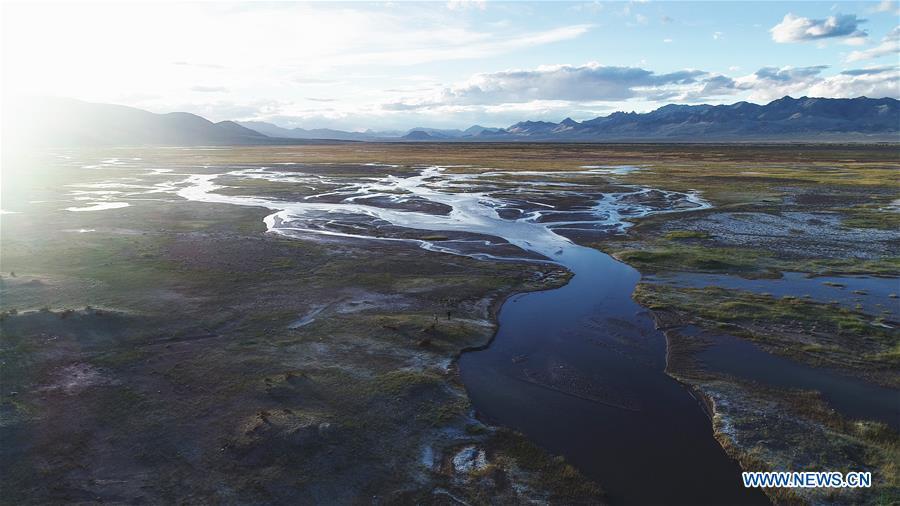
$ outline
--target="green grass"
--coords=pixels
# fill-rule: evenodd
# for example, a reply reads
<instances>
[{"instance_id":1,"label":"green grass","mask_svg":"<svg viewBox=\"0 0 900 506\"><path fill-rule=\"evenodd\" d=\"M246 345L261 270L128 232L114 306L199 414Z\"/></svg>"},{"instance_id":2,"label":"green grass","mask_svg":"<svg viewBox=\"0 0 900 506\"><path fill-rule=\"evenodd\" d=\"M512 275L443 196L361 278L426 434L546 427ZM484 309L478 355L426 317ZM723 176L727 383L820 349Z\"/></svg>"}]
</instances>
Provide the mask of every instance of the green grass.
<instances>
[{"instance_id":1,"label":"green grass","mask_svg":"<svg viewBox=\"0 0 900 506\"><path fill-rule=\"evenodd\" d=\"M503 428L495 433L492 443L498 446L498 452L507 457L514 459L517 465L524 469L539 472L541 477L541 484L552 492L551 503L555 502L564 503L575 500L581 503L599 502L603 494L602 489L594 483L584 479L576 469L560 458L555 458L549 455L541 448L528 440L520 434Z\"/></svg>"},{"instance_id":2,"label":"green grass","mask_svg":"<svg viewBox=\"0 0 900 506\"><path fill-rule=\"evenodd\" d=\"M685 230L677 230L675 231L670 231L663 235L663 238L670 240L697 239L706 239L710 237L709 233L703 231Z\"/></svg>"},{"instance_id":3,"label":"green grass","mask_svg":"<svg viewBox=\"0 0 900 506\"><path fill-rule=\"evenodd\" d=\"M640 250L628 249L613 253L616 258L645 272L672 271L690 271L744 273L763 273L768 270L766 266L767 262L763 261L766 253L748 249L704 247L679 244L672 244L667 246L656 246Z\"/></svg>"},{"instance_id":4,"label":"green grass","mask_svg":"<svg viewBox=\"0 0 900 506\"><path fill-rule=\"evenodd\" d=\"M674 311L686 321L711 329L722 329L765 345L769 350L815 365L828 365L853 371L862 376L876 375L888 383L897 383L888 372L900 366L896 350L900 334L896 330L880 326L878 317L855 310L793 297L776 298L770 295L714 287L686 288L660 284L640 283L633 294L637 301L649 309Z\"/></svg>"},{"instance_id":5,"label":"green grass","mask_svg":"<svg viewBox=\"0 0 900 506\"><path fill-rule=\"evenodd\" d=\"M841 225L848 228L864 228L895 231L900 229L900 213L896 210L890 210L881 205L875 204L871 204L863 206L856 206L836 210L846 215Z\"/></svg>"}]
</instances>

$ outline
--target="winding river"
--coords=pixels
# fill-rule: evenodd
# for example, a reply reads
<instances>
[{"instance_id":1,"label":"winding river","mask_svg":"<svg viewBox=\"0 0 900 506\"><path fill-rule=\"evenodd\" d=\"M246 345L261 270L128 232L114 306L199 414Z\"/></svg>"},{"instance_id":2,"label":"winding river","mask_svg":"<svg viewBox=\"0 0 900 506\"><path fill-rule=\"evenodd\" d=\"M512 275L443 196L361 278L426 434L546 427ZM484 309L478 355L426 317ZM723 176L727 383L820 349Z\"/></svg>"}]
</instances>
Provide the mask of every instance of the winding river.
<instances>
[{"instance_id":1,"label":"winding river","mask_svg":"<svg viewBox=\"0 0 900 506\"><path fill-rule=\"evenodd\" d=\"M553 290L515 295L504 304L499 315L499 330L490 347L463 355L460 361L461 376L477 410L489 422L515 428L549 450L563 455L605 488L614 503L643 504L767 504L761 493L741 487L739 466L728 458L713 436L710 422L693 396L665 373L665 339L645 312L630 296L641 274L595 249L572 246L564 265L576 274L566 286Z\"/></svg>"},{"instance_id":2,"label":"winding river","mask_svg":"<svg viewBox=\"0 0 900 506\"><path fill-rule=\"evenodd\" d=\"M218 173L190 174L154 185L193 201L264 207L273 211L265 220L269 231L290 236L316 233L373 239L372 227L384 225L406 229L498 238L532 255L518 257L493 253L490 241L434 241L387 236L378 239L411 241L426 249L483 258L529 261L544 257L569 269L575 276L562 288L513 296L505 302L499 316L499 330L489 347L463 354L459 363L462 380L479 415L488 422L515 428L550 451L561 454L604 487L613 502L645 504L738 504L767 502L761 493L741 487L739 468L714 440L709 420L691 392L665 374L665 340L644 310L630 298L640 273L596 250L578 245L557 232L571 225L617 231L629 226L623 218L708 207L699 195L624 186L591 195L591 204L561 209L540 197L583 198L589 186L559 180L568 173L482 171L478 173L453 173L442 167L422 167L411 173L385 173L368 178L340 179L300 167L237 168ZM219 192L230 182L251 179L307 185L314 193L291 199L227 195ZM574 174L597 177L603 183L607 174L630 169L591 166ZM447 209L443 212L422 212L422 203ZM152 171L151 176L170 178L178 175ZM534 178L511 182L502 178ZM376 205L387 200L392 206Z\"/></svg>"}]
</instances>

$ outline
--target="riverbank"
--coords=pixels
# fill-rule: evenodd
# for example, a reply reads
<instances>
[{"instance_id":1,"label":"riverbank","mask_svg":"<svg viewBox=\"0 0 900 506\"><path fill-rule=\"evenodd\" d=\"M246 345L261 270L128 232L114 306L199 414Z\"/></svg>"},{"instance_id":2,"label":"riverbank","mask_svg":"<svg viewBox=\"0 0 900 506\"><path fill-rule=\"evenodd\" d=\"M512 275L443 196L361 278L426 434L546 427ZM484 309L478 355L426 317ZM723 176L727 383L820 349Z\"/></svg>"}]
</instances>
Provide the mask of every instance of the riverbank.
<instances>
[{"instance_id":1,"label":"riverbank","mask_svg":"<svg viewBox=\"0 0 900 506\"><path fill-rule=\"evenodd\" d=\"M725 459L713 484L739 488L739 471L719 443L749 467L748 455L774 466L870 466L888 477L895 438L867 421L834 422L829 402L790 388L765 386L707 366L729 367L729 350L741 341L805 366L783 381L821 381L815 371L824 361L863 373L870 358L880 376L891 367L890 335L874 336L872 354L847 354L860 329L893 324L890 314L873 315L889 291L840 278L808 294L792 294L789 276L774 290L746 285L736 301L694 285L677 273L732 276L702 281L727 283L751 277L761 284L783 272L837 276L897 276L890 208L897 191L887 183L898 167L893 149L877 147L786 147L660 146L365 146L181 150L125 149L67 154L26 167L34 185L22 187L4 172L2 240L4 272L2 354L5 381L2 402L3 461L19 463L3 471L3 488L39 502L86 500L171 502L178 499L288 502L298 494L337 503L375 496L384 501L486 503L487 498L558 503L634 502L671 491L695 502L721 503L728 490L673 483L642 491L633 469L687 472ZM697 319L697 305L748 304L723 315L760 311L757 298L799 297L804 308L834 290L837 308L849 311L829 327L810 314L822 340L811 342L803 331L761 340L772 328L740 335L690 335L667 349L651 318L630 297L638 272L578 243L613 253L653 278L644 282L679 295L679 307L652 309L722 331L717 314ZM564 264L573 252L590 260L570 282L559 289L579 292L552 303L554 290L509 296L497 315L492 308L509 294L560 286L562 270L538 261L542 255ZM462 349L476 348L487 364L472 369L483 388L469 400L451 365ZM716 437L697 400L666 371L703 388L717 412ZM473 415L475 405L481 419L523 430L529 437L490 428ZM896 487L880 477L873 492L890 498ZM837 495L827 500L874 503L879 497ZM823 458L802 460L780 449L786 445ZM672 349L684 345L682 366L672 366ZM608 489L605 499L585 475ZM505 340L503 331L525 337Z\"/></svg>"},{"instance_id":2,"label":"riverbank","mask_svg":"<svg viewBox=\"0 0 900 506\"><path fill-rule=\"evenodd\" d=\"M895 465L900 454L898 392L896 384L900 271L897 256L896 210L890 205L898 196L883 163L858 157L852 163L817 161L795 167L780 160L763 166L723 163L700 167L651 165L645 170L618 176L627 181L695 189L714 203L714 208L687 215L657 215L638 220L626 236L593 245L637 267L644 275L634 299L652 310L658 327L666 332L669 347L666 371L707 400L717 441L747 470L807 470L872 471L872 490L772 489L765 492L778 503L884 504L900 496Z\"/></svg>"}]
</instances>

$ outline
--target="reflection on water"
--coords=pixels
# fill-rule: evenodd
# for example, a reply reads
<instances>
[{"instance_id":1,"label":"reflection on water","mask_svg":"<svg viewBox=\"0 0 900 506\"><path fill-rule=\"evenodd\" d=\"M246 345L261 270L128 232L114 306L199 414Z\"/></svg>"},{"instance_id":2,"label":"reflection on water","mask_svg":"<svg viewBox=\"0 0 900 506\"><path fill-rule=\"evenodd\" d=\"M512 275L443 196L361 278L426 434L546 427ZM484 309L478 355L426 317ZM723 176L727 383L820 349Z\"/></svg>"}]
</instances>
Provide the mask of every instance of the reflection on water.
<instances>
[{"instance_id":1,"label":"reflection on water","mask_svg":"<svg viewBox=\"0 0 900 506\"><path fill-rule=\"evenodd\" d=\"M697 358L710 370L780 388L818 390L833 408L852 419L869 419L883 422L900 431L900 392L846 376L831 370L804 365L780 356L770 354L751 343L726 334L703 333L694 327L679 331L687 335L696 335L701 332L704 337L712 340L714 344L697 354Z\"/></svg>"},{"instance_id":2,"label":"reflection on water","mask_svg":"<svg viewBox=\"0 0 900 506\"><path fill-rule=\"evenodd\" d=\"M862 311L876 315L882 314L893 315L900 313L900 299L895 298L900 292L900 279L868 276L835 276L807 277L804 273L786 272L781 279L747 279L736 276L720 274L676 273L648 277L647 279L677 286L700 288L710 286L748 291L756 293L767 293L777 297L790 296L800 298L808 298L820 302L836 302L842 306L852 308L859 307Z\"/></svg>"},{"instance_id":3,"label":"reflection on water","mask_svg":"<svg viewBox=\"0 0 900 506\"><path fill-rule=\"evenodd\" d=\"M508 300L500 312L500 327L493 343L482 351L463 354L460 360L460 374L478 412L489 421L518 429L549 450L563 455L603 486L613 501L640 504L751 504L768 502L760 492L740 487L739 466L729 459L713 437L710 422L688 391L664 373L665 341L645 312L629 297L640 276L636 271L593 249L574 247L566 265L576 274L569 284L558 289L518 295ZM652 476L653 486L647 486L647 478Z\"/></svg>"}]
</instances>

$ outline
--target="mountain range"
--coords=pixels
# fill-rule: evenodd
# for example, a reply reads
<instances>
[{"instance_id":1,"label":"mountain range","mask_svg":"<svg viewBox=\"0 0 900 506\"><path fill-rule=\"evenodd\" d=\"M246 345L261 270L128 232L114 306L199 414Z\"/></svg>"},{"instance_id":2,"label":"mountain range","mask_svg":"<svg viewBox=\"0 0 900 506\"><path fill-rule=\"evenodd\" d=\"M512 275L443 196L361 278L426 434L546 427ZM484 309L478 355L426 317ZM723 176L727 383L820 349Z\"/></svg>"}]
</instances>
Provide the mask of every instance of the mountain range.
<instances>
[{"instance_id":1,"label":"mountain range","mask_svg":"<svg viewBox=\"0 0 900 506\"><path fill-rule=\"evenodd\" d=\"M865 97L842 99L784 97L764 105L742 102L726 105L668 105L647 113L619 112L579 122L568 118L557 123L546 121L523 121L505 128L491 128L475 125L464 130L419 127L404 131L378 131L352 132L329 129L290 129L259 121L214 123L194 114L179 112L159 114L125 106L89 103L68 99L46 99L19 104L19 113L13 116L28 119L14 124L4 114L3 134L6 141L15 140L28 131L39 136L43 143L71 145L225 145L292 144L357 141L382 142L739 142L743 141L858 142L900 142L900 101L892 98L871 99Z\"/></svg>"},{"instance_id":2,"label":"mountain range","mask_svg":"<svg viewBox=\"0 0 900 506\"><path fill-rule=\"evenodd\" d=\"M296 144L297 140L271 137L231 121L212 122L198 115L182 112L158 114L127 106L93 103L61 98L39 98L13 104L10 113L3 115L3 132L4 142L13 145L18 142L41 145L88 146L168 145L176 146L207 145Z\"/></svg>"},{"instance_id":3,"label":"mountain range","mask_svg":"<svg viewBox=\"0 0 900 506\"><path fill-rule=\"evenodd\" d=\"M617 112L606 116L580 122L567 118L559 123L532 121L520 122L500 132L487 134L492 137L502 138L507 137L537 140L615 141L648 140L692 141L697 140L809 140L847 137L863 139L867 137L898 140L897 135L900 131L900 102L892 98L872 99L864 97L850 99L798 98L785 97L763 105L743 102L727 105L668 105L644 114Z\"/></svg>"}]
</instances>

